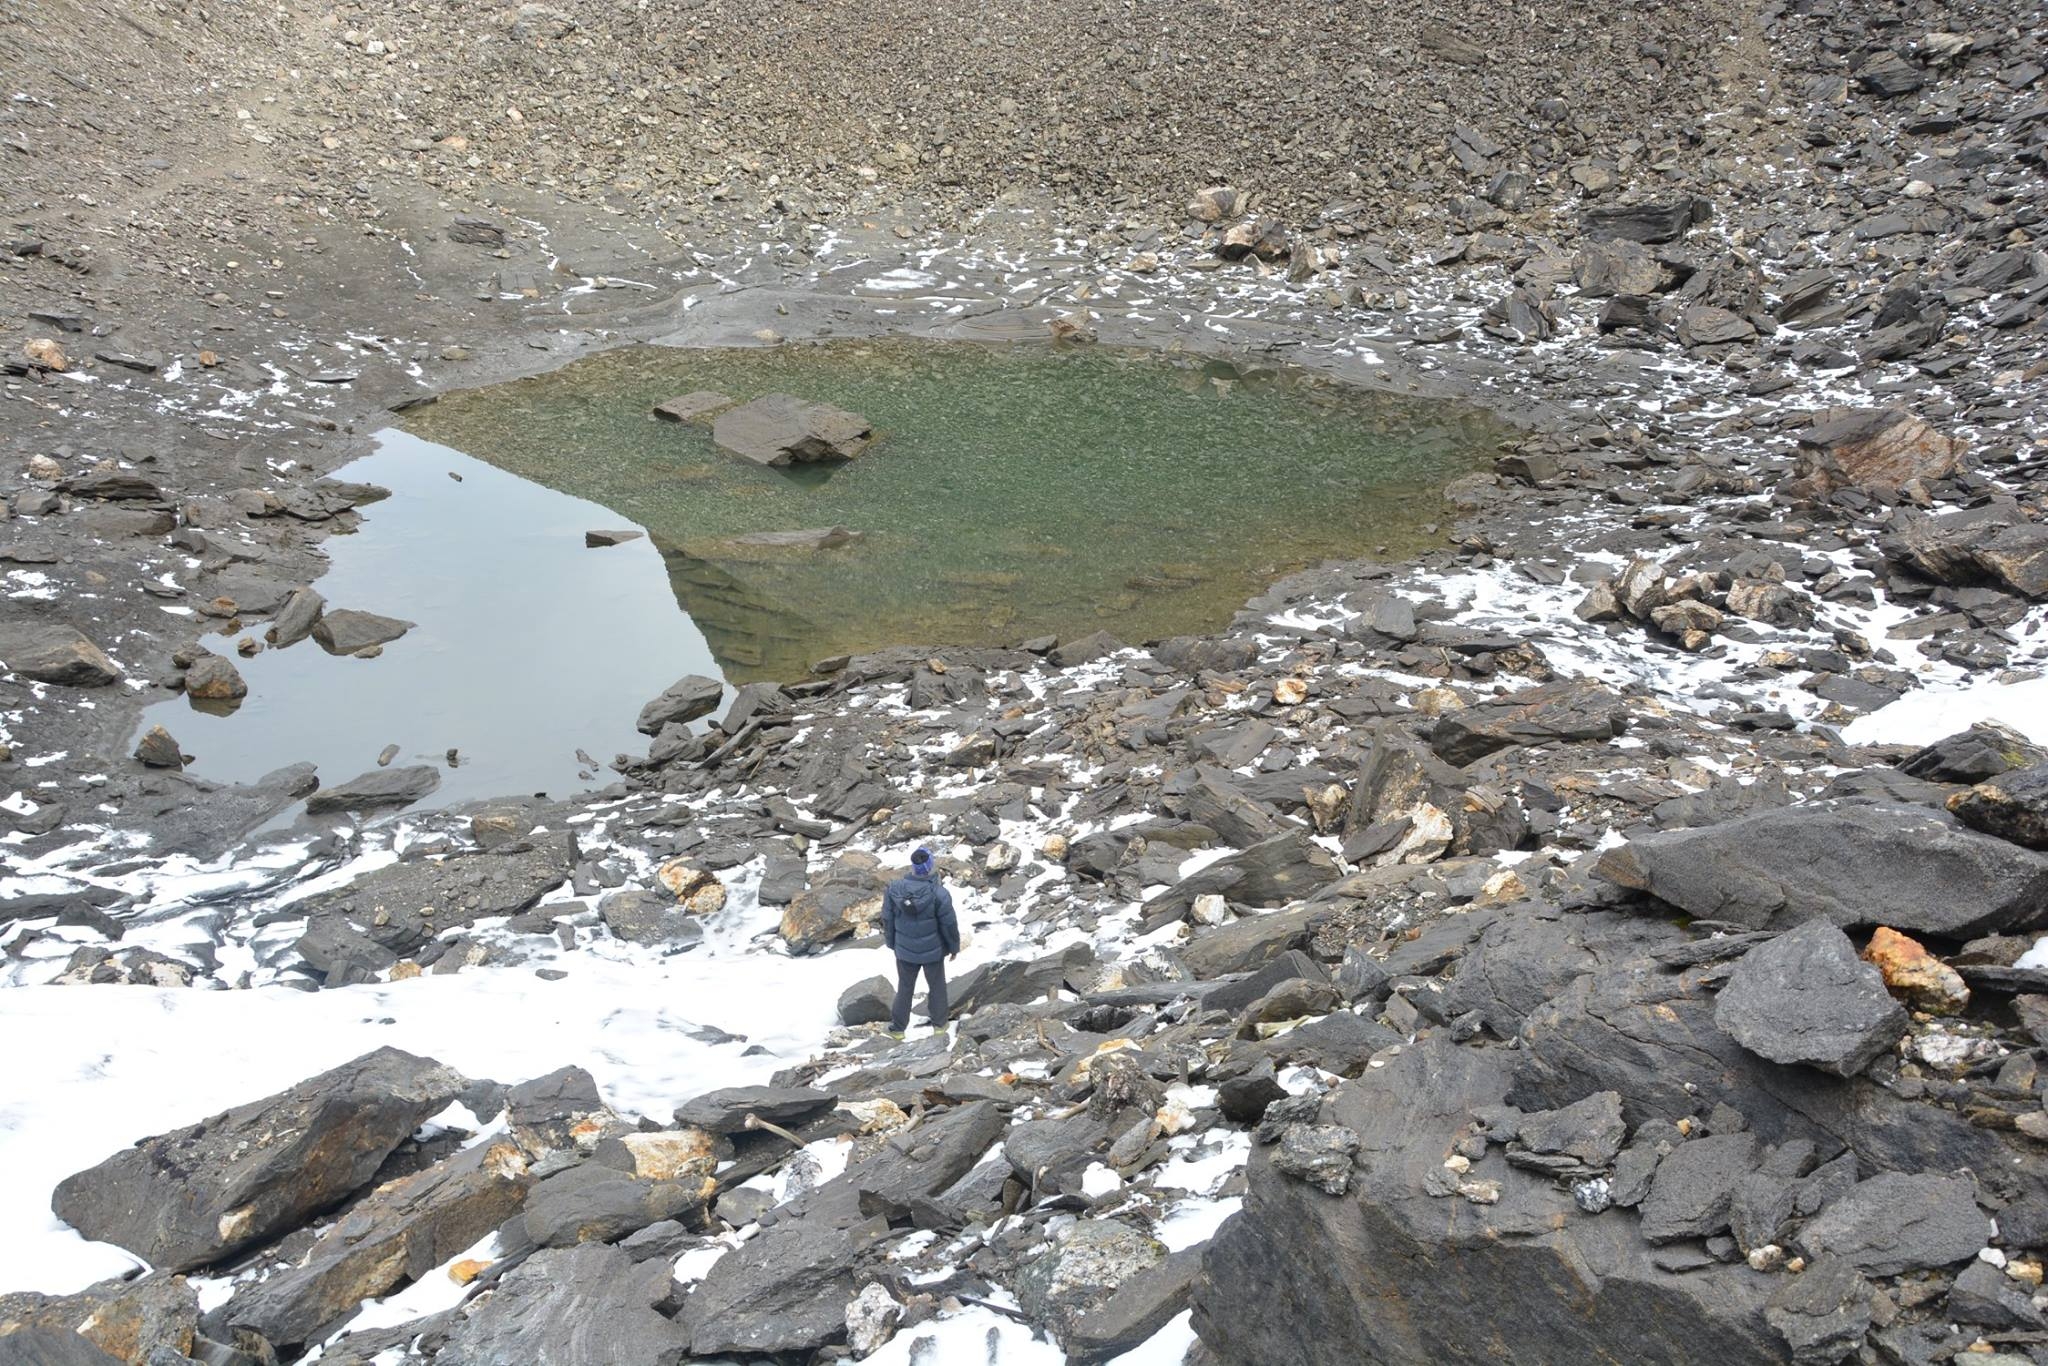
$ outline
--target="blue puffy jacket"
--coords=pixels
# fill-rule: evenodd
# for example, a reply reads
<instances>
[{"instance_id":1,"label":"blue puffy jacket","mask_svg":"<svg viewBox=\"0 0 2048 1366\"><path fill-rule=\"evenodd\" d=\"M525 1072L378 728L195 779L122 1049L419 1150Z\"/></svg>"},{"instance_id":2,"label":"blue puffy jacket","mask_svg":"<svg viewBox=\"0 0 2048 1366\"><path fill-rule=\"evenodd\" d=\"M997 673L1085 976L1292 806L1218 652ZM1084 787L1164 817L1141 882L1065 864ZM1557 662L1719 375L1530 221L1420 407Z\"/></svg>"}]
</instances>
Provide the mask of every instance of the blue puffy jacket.
<instances>
[{"instance_id":1,"label":"blue puffy jacket","mask_svg":"<svg viewBox=\"0 0 2048 1366\"><path fill-rule=\"evenodd\" d=\"M900 961L918 964L933 963L959 951L959 934L952 898L934 873L922 875L911 873L892 882L885 892L882 916L884 941Z\"/></svg>"}]
</instances>

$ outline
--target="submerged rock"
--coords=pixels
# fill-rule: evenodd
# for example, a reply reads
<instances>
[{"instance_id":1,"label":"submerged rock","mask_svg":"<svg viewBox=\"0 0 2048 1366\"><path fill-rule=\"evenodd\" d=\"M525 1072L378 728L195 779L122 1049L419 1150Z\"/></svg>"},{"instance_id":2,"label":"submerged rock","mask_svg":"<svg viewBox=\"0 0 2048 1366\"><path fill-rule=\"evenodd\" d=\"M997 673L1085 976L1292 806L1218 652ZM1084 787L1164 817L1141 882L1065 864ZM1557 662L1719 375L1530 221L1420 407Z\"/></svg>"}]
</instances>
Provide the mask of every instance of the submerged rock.
<instances>
[{"instance_id":1,"label":"submerged rock","mask_svg":"<svg viewBox=\"0 0 2048 1366\"><path fill-rule=\"evenodd\" d=\"M668 421L681 423L697 421L731 407L735 401L724 394L713 391L699 390L678 396L654 405L652 412L655 417Z\"/></svg>"},{"instance_id":2,"label":"submerged rock","mask_svg":"<svg viewBox=\"0 0 2048 1366\"><path fill-rule=\"evenodd\" d=\"M56 1215L90 1238L123 1246L161 1269L187 1271L291 1229L365 1184L392 1150L466 1089L467 1080L439 1063L386 1047L278 1093L168 1134L151 1138L61 1182L51 1203Z\"/></svg>"},{"instance_id":3,"label":"submerged rock","mask_svg":"<svg viewBox=\"0 0 2048 1366\"><path fill-rule=\"evenodd\" d=\"M873 441L872 425L864 418L845 410L784 394L771 394L723 412L713 424L713 439L722 450L764 466L782 467L793 464L849 460L862 454Z\"/></svg>"}]
</instances>

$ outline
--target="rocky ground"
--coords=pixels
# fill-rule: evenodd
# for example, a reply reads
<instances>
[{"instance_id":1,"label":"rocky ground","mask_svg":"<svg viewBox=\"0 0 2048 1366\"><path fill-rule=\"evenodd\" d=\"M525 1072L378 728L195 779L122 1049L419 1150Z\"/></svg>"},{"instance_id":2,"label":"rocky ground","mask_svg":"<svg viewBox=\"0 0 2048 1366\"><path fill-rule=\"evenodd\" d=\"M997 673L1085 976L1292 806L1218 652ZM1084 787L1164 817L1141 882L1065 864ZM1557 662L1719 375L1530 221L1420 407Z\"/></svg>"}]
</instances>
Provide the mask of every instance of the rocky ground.
<instances>
[{"instance_id":1,"label":"rocky ground","mask_svg":"<svg viewBox=\"0 0 2048 1366\"><path fill-rule=\"evenodd\" d=\"M2042 1050L2048 1047L2048 690L2044 41L2025 6L1347 12L995 15L648 7L33 6L0 10L7 204L0 627L6 1013L33 1081L0 1119L11 1171L0 1358L61 1362L878 1360L1332 1362L2048 1362ZM652 743L599 792L378 820L433 775L294 772L231 790L178 771L175 740L130 757L139 703L168 689L233 691L236 643L375 626L313 607L324 536L352 526L376 491L327 480L395 405L631 340L752 341L776 335L1069 336L1292 358L1364 382L1489 401L1528 435L1448 493L1444 549L1410 565L1331 564L1282 581L1213 637L884 652L734 694L683 682L642 718ZM882 1034L878 888L914 841L938 846L972 929L949 1033ZM310 820L251 836L323 782Z\"/></svg>"}]
</instances>

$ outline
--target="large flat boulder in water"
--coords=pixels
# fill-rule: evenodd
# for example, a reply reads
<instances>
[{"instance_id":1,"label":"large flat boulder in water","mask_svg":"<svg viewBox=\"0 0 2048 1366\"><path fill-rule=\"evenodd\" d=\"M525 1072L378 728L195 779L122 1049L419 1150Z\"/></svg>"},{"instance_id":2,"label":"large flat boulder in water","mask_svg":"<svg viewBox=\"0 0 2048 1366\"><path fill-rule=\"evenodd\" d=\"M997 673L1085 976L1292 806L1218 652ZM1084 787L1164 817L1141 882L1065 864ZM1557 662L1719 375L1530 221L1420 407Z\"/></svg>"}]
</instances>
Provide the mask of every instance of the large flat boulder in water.
<instances>
[{"instance_id":1,"label":"large flat boulder in water","mask_svg":"<svg viewBox=\"0 0 2048 1366\"><path fill-rule=\"evenodd\" d=\"M429 764L370 771L344 783L315 792L307 801L306 811L314 815L340 812L357 812L406 806L432 793L440 785L438 771Z\"/></svg>"},{"instance_id":2,"label":"large flat boulder in water","mask_svg":"<svg viewBox=\"0 0 2048 1366\"><path fill-rule=\"evenodd\" d=\"M872 427L864 417L833 406L783 394L770 394L721 413L713 423L713 439L721 449L764 466L785 467L792 464L847 460L860 455L873 441Z\"/></svg>"},{"instance_id":3,"label":"large flat boulder in water","mask_svg":"<svg viewBox=\"0 0 2048 1366\"><path fill-rule=\"evenodd\" d=\"M1882 923L1902 932L1960 938L2033 929L2048 924L2048 857L1966 828L1947 813L1926 807L1874 802L1832 801L1768 810L1717 825L1639 835L1602 855L1594 873L1608 882L1649 894L1695 916L1757 929L1777 928L1819 917L1846 928Z\"/></svg>"},{"instance_id":4,"label":"large flat boulder in water","mask_svg":"<svg viewBox=\"0 0 2048 1366\"><path fill-rule=\"evenodd\" d=\"M54 1213L89 1238L118 1244L163 1270L188 1270L290 1230L364 1186L391 1152L467 1087L467 1081L450 1067L386 1047L272 1095L168 1134L150 1138L60 1182L52 1202Z\"/></svg>"}]
</instances>

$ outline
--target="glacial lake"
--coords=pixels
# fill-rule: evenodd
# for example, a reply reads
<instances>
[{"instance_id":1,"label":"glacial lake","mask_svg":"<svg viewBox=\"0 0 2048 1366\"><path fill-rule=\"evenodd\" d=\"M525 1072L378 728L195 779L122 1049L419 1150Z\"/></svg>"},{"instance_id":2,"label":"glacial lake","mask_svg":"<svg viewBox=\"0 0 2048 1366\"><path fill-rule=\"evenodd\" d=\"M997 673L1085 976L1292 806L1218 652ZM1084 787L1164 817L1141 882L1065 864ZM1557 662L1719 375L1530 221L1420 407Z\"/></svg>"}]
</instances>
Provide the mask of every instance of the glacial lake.
<instances>
[{"instance_id":1,"label":"glacial lake","mask_svg":"<svg viewBox=\"0 0 2048 1366\"><path fill-rule=\"evenodd\" d=\"M1443 484L1486 463L1509 431L1472 406L1369 392L1304 370L1081 345L886 342L691 351L647 346L604 353L541 377L447 395L379 435L375 452L334 472L392 492L363 510L359 529L324 543L331 567L315 586L328 602L417 623L373 659L331 656L312 640L238 659L232 636L208 642L242 671L250 696L223 715L175 698L146 709L141 727L163 723L205 778L242 783L304 760L331 786L371 770L389 745L393 764L434 764L442 785L422 806L531 793L558 795L612 781L611 759L646 750L633 725L642 704L686 672L743 681L800 679L821 658L894 644L1004 644L1107 630L1130 643L1217 629L1274 577L1328 558L1406 557L1440 541ZM778 392L848 408L874 423L874 445L853 462L776 470L720 451L707 424L657 421L654 404L700 389L743 400ZM831 527L858 534L832 549L788 550L745 544L747 535ZM620 545L585 547L588 530L643 530Z\"/></svg>"}]
</instances>

